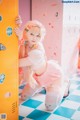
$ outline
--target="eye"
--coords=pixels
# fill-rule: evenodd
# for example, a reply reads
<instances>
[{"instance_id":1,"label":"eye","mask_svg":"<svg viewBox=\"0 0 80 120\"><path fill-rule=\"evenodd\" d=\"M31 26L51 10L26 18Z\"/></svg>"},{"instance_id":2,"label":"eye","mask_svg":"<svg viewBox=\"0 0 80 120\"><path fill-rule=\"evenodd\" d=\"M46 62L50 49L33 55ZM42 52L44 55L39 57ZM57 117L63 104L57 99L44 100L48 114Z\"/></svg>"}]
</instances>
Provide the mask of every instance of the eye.
<instances>
[{"instance_id":1,"label":"eye","mask_svg":"<svg viewBox=\"0 0 80 120\"><path fill-rule=\"evenodd\" d=\"M37 35L37 37L40 37L40 35Z\"/></svg>"},{"instance_id":2,"label":"eye","mask_svg":"<svg viewBox=\"0 0 80 120\"><path fill-rule=\"evenodd\" d=\"M30 35L34 36L33 32L32 34L31 32Z\"/></svg>"},{"instance_id":3,"label":"eye","mask_svg":"<svg viewBox=\"0 0 80 120\"><path fill-rule=\"evenodd\" d=\"M26 27L25 30L27 33L29 31Z\"/></svg>"}]
</instances>

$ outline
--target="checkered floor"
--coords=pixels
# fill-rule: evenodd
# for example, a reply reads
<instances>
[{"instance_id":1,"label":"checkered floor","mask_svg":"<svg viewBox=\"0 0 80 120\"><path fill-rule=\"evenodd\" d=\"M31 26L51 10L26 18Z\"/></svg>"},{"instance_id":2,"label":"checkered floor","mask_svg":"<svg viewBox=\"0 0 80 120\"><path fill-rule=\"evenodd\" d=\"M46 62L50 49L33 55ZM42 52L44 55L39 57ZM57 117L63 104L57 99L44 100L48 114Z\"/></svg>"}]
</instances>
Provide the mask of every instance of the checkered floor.
<instances>
[{"instance_id":1,"label":"checkered floor","mask_svg":"<svg viewBox=\"0 0 80 120\"><path fill-rule=\"evenodd\" d=\"M40 92L42 93L37 94L27 101L24 101L21 105L20 103L19 110L19 120L80 120L80 77L75 77L72 79L71 80L70 92L69 96L62 100L62 101L59 107L57 108L56 109L53 113L53 111L51 112L46 111L45 108L44 104L45 96L45 91ZM23 86L19 88L21 89L19 90L22 90Z\"/></svg>"}]
</instances>

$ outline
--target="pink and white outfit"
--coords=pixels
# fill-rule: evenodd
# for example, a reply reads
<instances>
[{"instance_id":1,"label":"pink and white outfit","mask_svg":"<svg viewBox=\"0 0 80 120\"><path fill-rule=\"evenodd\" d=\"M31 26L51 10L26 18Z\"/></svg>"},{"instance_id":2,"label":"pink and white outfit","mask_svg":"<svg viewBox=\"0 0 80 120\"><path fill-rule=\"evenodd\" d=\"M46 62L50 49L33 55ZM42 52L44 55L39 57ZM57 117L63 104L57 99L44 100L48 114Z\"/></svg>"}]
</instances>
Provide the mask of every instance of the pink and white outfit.
<instances>
[{"instance_id":1,"label":"pink and white outfit","mask_svg":"<svg viewBox=\"0 0 80 120\"><path fill-rule=\"evenodd\" d=\"M22 94L21 96L23 100L28 99L32 96L33 96L36 91L42 87L44 87L46 90L46 94L45 105L47 110L54 110L61 101L65 93L65 92L68 82L65 78L63 72L61 68L57 62L53 60L48 60L46 64L46 70L40 75L33 74L35 75L33 76L38 84L38 87L36 84L36 87L34 89L29 86L31 85L27 84L26 85L23 90ZM29 52L28 54L28 60L30 60L31 64L32 62L31 68L33 71L37 71L40 67L42 67L45 62L45 52L41 44L40 43L40 47L37 49L35 49ZM25 58L25 60L21 60L20 63L21 68L22 66L26 66L26 61L27 58Z\"/></svg>"}]
</instances>

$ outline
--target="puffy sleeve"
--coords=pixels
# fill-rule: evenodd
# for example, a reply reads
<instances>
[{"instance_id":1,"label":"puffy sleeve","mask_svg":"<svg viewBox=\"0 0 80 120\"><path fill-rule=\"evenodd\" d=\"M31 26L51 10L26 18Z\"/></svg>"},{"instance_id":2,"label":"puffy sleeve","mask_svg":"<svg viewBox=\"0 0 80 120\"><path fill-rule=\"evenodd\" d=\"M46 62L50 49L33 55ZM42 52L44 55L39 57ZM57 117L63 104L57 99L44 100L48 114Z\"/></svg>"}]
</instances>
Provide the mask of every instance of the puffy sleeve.
<instances>
[{"instance_id":1,"label":"puffy sleeve","mask_svg":"<svg viewBox=\"0 0 80 120\"><path fill-rule=\"evenodd\" d=\"M34 64L38 64L43 61L44 57L44 55L43 51L39 50L35 49L37 50L32 50L32 51L28 53L29 58L33 65Z\"/></svg>"},{"instance_id":2,"label":"puffy sleeve","mask_svg":"<svg viewBox=\"0 0 80 120\"><path fill-rule=\"evenodd\" d=\"M28 57L23 58L19 60L19 67L32 66L32 68L39 68L45 61L45 57L44 52L45 51L36 49L34 50L33 50L28 53Z\"/></svg>"}]
</instances>

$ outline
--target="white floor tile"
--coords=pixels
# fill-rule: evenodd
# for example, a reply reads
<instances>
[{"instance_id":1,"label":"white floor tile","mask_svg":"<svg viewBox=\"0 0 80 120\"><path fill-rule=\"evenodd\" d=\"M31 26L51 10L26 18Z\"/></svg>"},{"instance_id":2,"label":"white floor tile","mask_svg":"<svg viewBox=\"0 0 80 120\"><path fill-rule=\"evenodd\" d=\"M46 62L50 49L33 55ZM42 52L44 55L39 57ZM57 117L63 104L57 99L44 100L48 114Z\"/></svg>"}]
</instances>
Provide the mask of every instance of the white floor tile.
<instances>
[{"instance_id":1,"label":"white floor tile","mask_svg":"<svg viewBox=\"0 0 80 120\"><path fill-rule=\"evenodd\" d=\"M76 111L72 117L73 120L80 120L80 111Z\"/></svg>"},{"instance_id":2,"label":"white floor tile","mask_svg":"<svg viewBox=\"0 0 80 120\"><path fill-rule=\"evenodd\" d=\"M20 105L19 108L19 115L25 117L31 113L31 112L35 110L32 108L26 107L22 105Z\"/></svg>"},{"instance_id":3,"label":"white floor tile","mask_svg":"<svg viewBox=\"0 0 80 120\"><path fill-rule=\"evenodd\" d=\"M70 90L71 89L75 90L78 86L79 85L73 84L70 86Z\"/></svg>"},{"instance_id":4,"label":"white floor tile","mask_svg":"<svg viewBox=\"0 0 80 120\"><path fill-rule=\"evenodd\" d=\"M51 114L49 118L46 120L70 120L70 119L60 116L52 114Z\"/></svg>"},{"instance_id":5,"label":"white floor tile","mask_svg":"<svg viewBox=\"0 0 80 120\"><path fill-rule=\"evenodd\" d=\"M78 109L78 108L80 105L80 103L74 102L75 101L65 100L61 105L61 106L72 109L76 109L74 110Z\"/></svg>"},{"instance_id":6,"label":"white floor tile","mask_svg":"<svg viewBox=\"0 0 80 120\"><path fill-rule=\"evenodd\" d=\"M80 96L80 90L74 90L76 91L72 92L72 94Z\"/></svg>"},{"instance_id":7,"label":"white floor tile","mask_svg":"<svg viewBox=\"0 0 80 120\"><path fill-rule=\"evenodd\" d=\"M42 101L40 102L45 102L45 95L43 94L38 94L40 93L37 94L32 97L32 99Z\"/></svg>"}]
</instances>

